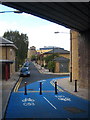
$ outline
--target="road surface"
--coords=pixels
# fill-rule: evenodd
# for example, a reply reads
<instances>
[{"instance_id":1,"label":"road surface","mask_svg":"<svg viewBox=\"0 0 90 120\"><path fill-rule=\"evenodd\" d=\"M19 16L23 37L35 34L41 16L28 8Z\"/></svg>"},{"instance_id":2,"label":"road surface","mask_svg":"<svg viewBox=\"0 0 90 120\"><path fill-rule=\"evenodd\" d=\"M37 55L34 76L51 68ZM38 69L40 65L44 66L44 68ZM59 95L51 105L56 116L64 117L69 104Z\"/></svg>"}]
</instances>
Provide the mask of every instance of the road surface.
<instances>
[{"instance_id":1,"label":"road surface","mask_svg":"<svg viewBox=\"0 0 90 120\"><path fill-rule=\"evenodd\" d=\"M82 118L85 119L87 118L88 120L88 101L81 98L75 96L63 90L61 87L57 86L57 94L55 94L55 82L57 82L57 79L61 79L61 81L63 77L69 77L67 76L52 76L52 79L51 76L43 75L37 72L36 68L32 66L30 69L32 69L31 75L30 78L23 78L25 79L20 78L20 79L14 90L11 95L7 109L5 118L7 119L5 120L17 120L17 118L22 118L20 119L26 118L28 119L33 118L34 120L45 119L51 119L49 118L55 119L57 118L63 120L73 120L74 118L77 120ZM41 85L42 90L42 94L40 94L40 83L42 83L42 87ZM27 82L26 88L24 82Z\"/></svg>"}]
</instances>

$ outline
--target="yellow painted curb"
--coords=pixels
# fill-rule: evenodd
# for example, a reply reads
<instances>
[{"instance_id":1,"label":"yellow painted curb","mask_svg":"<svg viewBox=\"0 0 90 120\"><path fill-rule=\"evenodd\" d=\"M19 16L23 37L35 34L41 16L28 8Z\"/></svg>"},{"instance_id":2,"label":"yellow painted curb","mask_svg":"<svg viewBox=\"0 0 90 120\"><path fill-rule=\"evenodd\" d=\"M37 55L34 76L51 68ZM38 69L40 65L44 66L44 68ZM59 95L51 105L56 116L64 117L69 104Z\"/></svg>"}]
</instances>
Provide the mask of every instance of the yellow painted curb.
<instances>
[{"instance_id":1,"label":"yellow painted curb","mask_svg":"<svg viewBox=\"0 0 90 120\"><path fill-rule=\"evenodd\" d=\"M20 78L16 85L14 89L14 92L17 92L21 83L22 79L23 78Z\"/></svg>"},{"instance_id":2,"label":"yellow painted curb","mask_svg":"<svg viewBox=\"0 0 90 120\"><path fill-rule=\"evenodd\" d=\"M64 90L63 90L59 87L57 85L57 89L62 92L64 92ZM50 83L53 84L51 85L55 87L55 84L52 82L55 80L50 81Z\"/></svg>"}]
</instances>

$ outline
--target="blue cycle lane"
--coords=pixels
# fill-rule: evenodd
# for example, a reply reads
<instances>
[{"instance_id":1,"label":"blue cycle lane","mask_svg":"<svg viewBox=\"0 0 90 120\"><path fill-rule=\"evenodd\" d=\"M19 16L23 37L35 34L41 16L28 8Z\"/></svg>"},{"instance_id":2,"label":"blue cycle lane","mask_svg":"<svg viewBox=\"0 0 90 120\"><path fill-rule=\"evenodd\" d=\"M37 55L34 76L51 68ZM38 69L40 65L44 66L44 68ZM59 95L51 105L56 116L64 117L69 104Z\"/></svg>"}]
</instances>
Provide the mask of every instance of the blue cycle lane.
<instances>
[{"instance_id":1,"label":"blue cycle lane","mask_svg":"<svg viewBox=\"0 0 90 120\"><path fill-rule=\"evenodd\" d=\"M24 95L24 93L25 87L19 88L17 92L12 92L7 109L6 114L6 118L88 118L88 103L89 101L83 99L75 96L65 91L61 88L58 85L58 94L55 94L54 85L55 81L57 81L57 79L61 79L61 81L63 77L59 77L61 78L55 78L43 80L38 81L30 84L26 86L27 88L27 95ZM41 96L39 92L40 90L40 82L42 82L42 94Z\"/></svg>"}]
</instances>

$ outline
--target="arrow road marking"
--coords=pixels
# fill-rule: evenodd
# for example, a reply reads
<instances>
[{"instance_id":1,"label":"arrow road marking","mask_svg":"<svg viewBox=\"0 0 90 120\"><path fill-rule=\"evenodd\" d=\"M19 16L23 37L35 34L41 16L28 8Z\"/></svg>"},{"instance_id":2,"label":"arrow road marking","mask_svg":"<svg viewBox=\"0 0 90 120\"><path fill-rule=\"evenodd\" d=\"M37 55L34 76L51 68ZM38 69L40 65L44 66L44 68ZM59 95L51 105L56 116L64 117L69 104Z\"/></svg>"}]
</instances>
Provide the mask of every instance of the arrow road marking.
<instances>
[{"instance_id":1,"label":"arrow road marking","mask_svg":"<svg viewBox=\"0 0 90 120\"><path fill-rule=\"evenodd\" d=\"M55 109L57 109L46 97L42 97Z\"/></svg>"},{"instance_id":2,"label":"arrow road marking","mask_svg":"<svg viewBox=\"0 0 90 120\"><path fill-rule=\"evenodd\" d=\"M36 81L39 82L45 82L47 80L39 80L41 81Z\"/></svg>"}]
</instances>

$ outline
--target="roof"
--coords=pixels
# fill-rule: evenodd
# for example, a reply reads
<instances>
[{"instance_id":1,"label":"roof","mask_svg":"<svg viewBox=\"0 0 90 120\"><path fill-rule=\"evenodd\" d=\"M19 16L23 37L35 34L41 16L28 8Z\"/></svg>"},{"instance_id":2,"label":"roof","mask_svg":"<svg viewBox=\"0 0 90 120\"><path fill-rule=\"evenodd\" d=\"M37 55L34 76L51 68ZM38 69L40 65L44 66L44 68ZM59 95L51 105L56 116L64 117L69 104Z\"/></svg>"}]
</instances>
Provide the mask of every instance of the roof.
<instances>
[{"instance_id":1,"label":"roof","mask_svg":"<svg viewBox=\"0 0 90 120\"><path fill-rule=\"evenodd\" d=\"M34 1L30 2L3 2L1 3L10 7L12 7L21 11L24 12L40 17L45 19L56 23L60 25L62 25L68 28L76 30L80 32L85 31L89 29L90 29L90 19L89 21L90 15L89 13L90 9L90 5L89 0L87 0L83 2L81 2L81 0L77 2L70 2L65 0L64 2L52 2L52 0L48 1L50 2L32 2Z\"/></svg>"},{"instance_id":2,"label":"roof","mask_svg":"<svg viewBox=\"0 0 90 120\"><path fill-rule=\"evenodd\" d=\"M64 62L68 62L69 60L69 59L61 56L56 58L55 57L54 61Z\"/></svg>"},{"instance_id":3,"label":"roof","mask_svg":"<svg viewBox=\"0 0 90 120\"><path fill-rule=\"evenodd\" d=\"M45 46L44 48L40 48L40 50L49 50L55 48L59 48L61 47L49 46Z\"/></svg>"},{"instance_id":4,"label":"roof","mask_svg":"<svg viewBox=\"0 0 90 120\"><path fill-rule=\"evenodd\" d=\"M0 38L0 44L12 44L14 43L10 41L5 38L1 37Z\"/></svg>"},{"instance_id":5,"label":"roof","mask_svg":"<svg viewBox=\"0 0 90 120\"><path fill-rule=\"evenodd\" d=\"M14 47L15 49L19 49L13 44L14 43L10 41L5 38L1 37L0 38L0 46L4 46L3 47L5 46L10 47Z\"/></svg>"},{"instance_id":6,"label":"roof","mask_svg":"<svg viewBox=\"0 0 90 120\"><path fill-rule=\"evenodd\" d=\"M46 53L52 50L52 49L48 50L37 50L37 53L44 54L42 53Z\"/></svg>"},{"instance_id":7,"label":"roof","mask_svg":"<svg viewBox=\"0 0 90 120\"><path fill-rule=\"evenodd\" d=\"M58 53L63 54L67 54L71 53L67 50L64 50L64 48L54 48L54 49L45 53L46 54Z\"/></svg>"}]
</instances>

